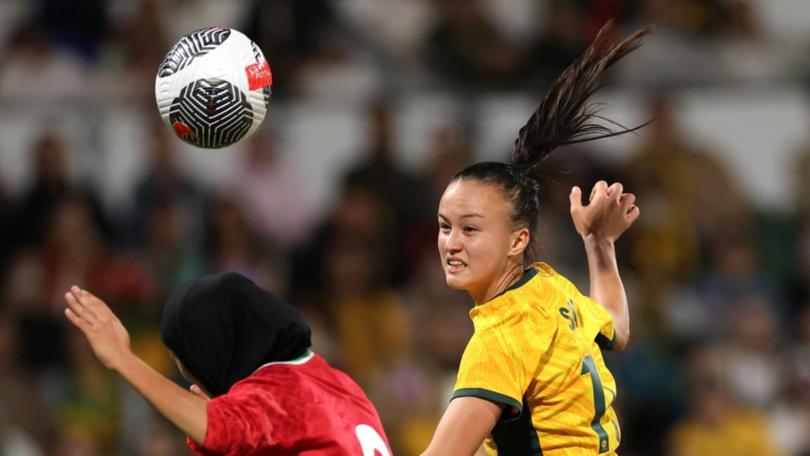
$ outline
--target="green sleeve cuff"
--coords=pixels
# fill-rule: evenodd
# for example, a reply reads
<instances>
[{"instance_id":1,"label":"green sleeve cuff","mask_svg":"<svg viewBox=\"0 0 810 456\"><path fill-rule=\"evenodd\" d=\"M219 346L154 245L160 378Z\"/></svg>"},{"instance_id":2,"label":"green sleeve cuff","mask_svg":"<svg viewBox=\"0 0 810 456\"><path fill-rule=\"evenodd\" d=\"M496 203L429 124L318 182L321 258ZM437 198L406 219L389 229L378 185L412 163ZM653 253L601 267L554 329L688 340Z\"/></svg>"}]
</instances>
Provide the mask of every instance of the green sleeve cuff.
<instances>
[{"instance_id":1,"label":"green sleeve cuff","mask_svg":"<svg viewBox=\"0 0 810 456\"><path fill-rule=\"evenodd\" d=\"M476 397L484 399L511 407L520 412L522 412L522 403L511 397L490 390L479 388L463 388L455 391L452 396L452 399L463 397Z\"/></svg>"},{"instance_id":2,"label":"green sleeve cuff","mask_svg":"<svg viewBox=\"0 0 810 456\"><path fill-rule=\"evenodd\" d=\"M614 350L617 341L615 331L612 339L609 339L601 333L598 333L596 337L595 336L595 341L600 348L606 350L610 350L610 351Z\"/></svg>"}]
</instances>

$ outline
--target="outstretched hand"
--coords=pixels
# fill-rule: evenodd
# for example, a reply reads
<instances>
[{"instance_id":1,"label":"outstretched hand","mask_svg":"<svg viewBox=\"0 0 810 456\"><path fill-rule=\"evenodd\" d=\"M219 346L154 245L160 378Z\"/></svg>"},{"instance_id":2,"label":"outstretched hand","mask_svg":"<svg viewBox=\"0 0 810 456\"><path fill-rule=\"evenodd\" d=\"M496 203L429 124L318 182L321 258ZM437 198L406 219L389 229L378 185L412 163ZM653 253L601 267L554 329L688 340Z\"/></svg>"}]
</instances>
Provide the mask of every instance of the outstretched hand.
<instances>
[{"instance_id":1,"label":"outstretched hand","mask_svg":"<svg viewBox=\"0 0 810 456\"><path fill-rule=\"evenodd\" d=\"M130 339L127 331L118 318L104 302L89 292L73 285L65 295L67 306L64 313L68 319L85 334L94 352L103 365L110 369L117 370L121 362L132 353L130 347Z\"/></svg>"},{"instance_id":2,"label":"outstretched hand","mask_svg":"<svg viewBox=\"0 0 810 456\"><path fill-rule=\"evenodd\" d=\"M585 239L592 237L599 240L614 241L637 220L640 213L638 208L635 204L635 195L628 193L623 193L623 185L617 182L609 186L605 181L599 181L593 186L587 206L582 204L582 193L578 186L573 187L570 196L570 212L578 233Z\"/></svg>"}]
</instances>

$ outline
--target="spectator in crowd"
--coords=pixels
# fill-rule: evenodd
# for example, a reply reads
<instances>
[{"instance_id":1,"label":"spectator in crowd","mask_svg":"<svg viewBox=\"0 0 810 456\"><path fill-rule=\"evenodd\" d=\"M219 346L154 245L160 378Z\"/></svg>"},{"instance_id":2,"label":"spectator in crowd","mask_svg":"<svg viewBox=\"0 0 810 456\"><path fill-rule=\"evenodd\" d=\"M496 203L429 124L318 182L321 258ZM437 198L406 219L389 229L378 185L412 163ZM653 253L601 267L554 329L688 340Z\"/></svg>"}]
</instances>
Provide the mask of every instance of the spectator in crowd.
<instances>
[{"instance_id":1,"label":"spectator in crowd","mask_svg":"<svg viewBox=\"0 0 810 456\"><path fill-rule=\"evenodd\" d=\"M134 100L148 100L154 92L154 80L157 69L175 39L180 37L170 37L166 30L164 10L166 3L153 0L141 0L135 7L133 13L125 18L118 24L116 40L123 60L123 74L119 74L118 78L126 78L130 83L125 86L119 86L119 90L128 92ZM191 33L191 29L184 33Z\"/></svg>"},{"instance_id":2,"label":"spectator in crowd","mask_svg":"<svg viewBox=\"0 0 810 456\"><path fill-rule=\"evenodd\" d=\"M784 366L787 372L785 388L780 403L771 413L772 430L774 438L780 445L786 454L804 456L810 455L810 435L807 431L810 427L810 306L806 301L798 315L795 326L797 331L795 343L787 353L787 362Z\"/></svg>"},{"instance_id":3,"label":"spectator in crowd","mask_svg":"<svg viewBox=\"0 0 810 456\"><path fill-rule=\"evenodd\" d=\"M265 242L257 235L256 228L248 222L246 214L234 200L227 196L223 195L213 201L207 212L206 222L207 270L224 272L233 271L241 273L261 286L278 290L283 294L285 280L277 260L277 252L270 250Z\"/></svg>"},{"instance_id":4,"label":"spectator in crowd","mask_svg":"<svg viewBox=\"0 0 810 456\"><path fill-rule=\"evenodd\" d=\"M335 202L330 211L316 227L310 239L293 252L290 282L290 289L298 304L315 303L313 298L325 290L328 282L323 265L323 260L330 245L337 240L354 238L362 240L380 249L378 254L387 260L375 274L386 284L391 283L391 253L395 247L392 224L393 217L391 208L383 204L379 195L373 192L366 183L348 176L343 181ZM323 307L319 311L327 311Z\"/></svg>"},{"instance_id":5,"label":"spectator in crowd","mask_svg":"<svg viewBox=\"0 0 810 456\"><path fill-rule=\"evenodd\" d=\"M404 311L402 300L394 290L387 288L379 273L385 270L381 267L383 259L379 257L380 250L373 242L365 241L361 238L336 237L328 244L323 260L327 287L322 297L324 305L334 319L336 338L339 343L340 364L361 386L370 384L375 378L393 365L408 352L411 335L410 323Z\"/></svg>"},{"instance_id":6,"label":"spectator in crowd","mask_svg":"<svg viewBox=\"0 0 810 456\"><path fill-rule=\"evenodd\" d=\"M785 315L780 300L781 296L766 275L762 274L763 269L760 254L752 241L742 227L741 232L715 239L714 243L706 246L708 259L704 275L697 283L699 291L703 299L704 312L708 315L725 314L736 310L735 304L745 302L753 296L761 296L768 308L768 318L782 320Z\"/></svg>"},{"instance_id":7,"label":"spectator in crowd","mask_svg":"<svg viewBox=\"0 0 810 456\"><path fill-rule=\"evenodd\" d=\"M729 315L728 342L724 354L727 378L726 383L729 387L729 391L742 406L752 409L769 410L775 405L783 388L785 377L784 366L786 361L780 354L782 342L779 336L778 321L771 302L760 295L742 295L722 314Z\"/></svg>"},{"instance_id":8,"label":"spectator in crowd","mask_svg":"<svg viewBox=\"0 0 810 456\"><path fill-rule=\"evenodd\" d=\"M312 215L307 199L306 188L296 176L275 132L264 129L256 132L249 140L246 151L228 187L228 191L249 219L249 223L255 227L259 236L282 251L287 252L307 237Z\"/></svg>"},{"instance_id":9,"label":"spectator in crowd","mask_svg":"<svg viewBox=\"0 0 810 456\"><path fill-rule=\"evenodd\" d=\"M63 445L84 447L88 446L94 449L89 453L110 454L116 450L120 434L121 412L116 378L96 361L93 351L88 345L83 335L75 331L66 331L67 373L58 384L62 393L54 405L53 411L58 429L63 437Z\"/></svg>"},{"instance_id":10,"label":"spectator in crowd","mask_svg":"<svg viewBox=\"0 0 810 456\"><path fill-rule=\"evenodd\" d=\"M338 16L332 3L326 0L315 0L303 2L292 0L284 0L269 2L261 0L252 0L246 11L244 24L241 28L263 51L273 70L273 93L282 96L298 93L304 89L296 85L303 79L302 74L306 69L307 63L331 51L329 38L334 36L339 28Z\"/></svg>"},{"instance_id":11,"label":"spectator in crowd","mask_svg":"<svg viewBox=\"0 0 810 456\"><path fill-rule=\"evenodd\" d=\"M563 0L549 2L542 18L542 25L538 27L538 32L533 41L527 62L532 79L538 79L547 83L569 65L582 53L586 46L584 31L583 18L576 2Z\"/></svg>"},{"instance_id":12,"label":"spectator in crowd","mask_svg":"<svg viewBox=\"0 0 810 456\"><path fill-rule=\"evenodd\" d=\"M508 41L487 15L480 0L449 0L436 3L438 15L436 22L428 32L425 39L425 58L428 66L448 82L456 86L469 87L473 85L503 85L518 78L523 64L523 57L520 49Z\"/></svg>"},{"instance_id":13,"label":"spectator in crowd","mask_svg":"<svg viewBox=\"0 0 810 456\"><path fill-rule=\"evenodd\" d=\"M0 454L27 456L37 456L46 454L46 448L39 446L54 436L41 394L37 377L23 371L19 363L20 348L18 321L11 312L0 310L0 402L5 410L15 412L0 414Z\"/></svg>"},{"instance_id":14,"label":"spectator in crowd","mask_svg":"<svg viewBox=\"0 0 810 456\"><path fill-rule=\"evenodd\" d=\"M775 456L781 454L772 441L766 419L762 414L752 410L740 408L729 393L723 370L724 366L722 351L713 346L704 346L695 350L689 357L686 374L690 393L689 399L690 411L687 417L673 427L668 437L670 454L674 456L685 456L694 455L717 456L732 454L743 456Z\"/></svg>"},{"instance_id":15,"label":"spectator in crowd","mask_svg":"<svg viewBox=\"0 0 810 456\"><path fill-rule=\"evenodd\" d=\"M4 54L4 63L0 69L0 96L8 100L15 100L19 102L31 102L37 100L71 100L82 99L89 94L89 87L85 82L89 72L80 59L71 53L55 48L49 39L43 24L37 20L32 18L24 20L12 33L10 45Z\"/></svg>"},{"instance_id":16,"label":"spectator in crowd","mask_svg":"<svg viewBox=\"0 0 810 456\"><path fill-rule=\"evenodd\" d=\"M99 234L107 238L112 228L107 218L97 195L90 189L77 186L70 181L67 162L69 156L64 139L53 132L45 132L36 138L32 146L33 166L33 180L23 195L14 215L16 221L15 241L22 245L35 245L43 242L55 208L67 194L74 193L88 204L89 215L99 230Z\"/></svg>"},{"instance_id":17,"label":"spectator in crowd","mask_svg":"<svg viewBox=\"0 0 810 456\"><path fill-rule=\"evenodd\" d=\"M199 220L202 216L206 203L206 198L203 191L192 178L188 176L181 164L176 147L177 142L159 121L153 121L149 126L147 136L147 168L134 185L131 229L135 230L130 236L136 246L142 246L146 235L147 214L156 206L172 201L181 206L177 209L191 220ZM202 235L199 224L191 224L185 238L192 243L200 241Z\"/></svg>"},{"instance_id":18,"label":"spectator in crowd","mask_svg":"<svg viewBox=\"0 0 810 456\"><path fill-rule=\"evenodd\" d=\"M98 58L105 40L110 30L109 11L109 2L102 0L38 0L38 15L45 29L50 40L56 45L67 49L88 61L92 61Z\"/></svg>"},{"instance_id":19,"label":"spectator in crowd","mask_svg":"<svg viewBox=\"0 0 810 456\"><path fill-rule=\"evenodd\" d=\"M409 273L407 236L409 232L427 220L432 220L429 211L430 204L427 199L426 186L423 179L405 170L397 161L395 146L397 139L397 125L395 111L391 102L387 100L376 100L369 107L366 113L368 142L359 162L353 165L346 173L344 179L358 186L364 187L377 198L382 206L389 209L391 218L389 228L397 249L391 259L393 265L389 284L401 285Z\"/></svg>"},{"instance_id":20,"label":"spectator in crowd","mask_svg":"<svg viewBox=\"0 0 810 456\"><path fill-rule=\"evenodd\" d=\"M153 285L159 288L156 292L160 295L165 295L168 290L202 273L203 265L199 254L193 243L189 242L189 235L193 232L192 221L181 200L171 198L163 201L157 201L150 206L145 218L145 242L139 252L139 256L149 274L150 280L155 281ZM162 303L162 298L157 300Z\"/></svg>"},{"instance_id":21,"label":"spectator in crowd","mask_svg":"<svg viewBox=\"0 0 810 456\"><path fill-rule=\"evenodd\" d=\"M740 231L750 226L750 212L749 203L724 166L711 154L692 144L686 137L677 123L672 99L665 95L660 95L651 99L649 119L655 119L646 132L646 139L631 159L634 165L629 169L632 186L639 196L649 204L648 216L641 220L634 252L634 266L641 276L646 297L655 306L660 305L661 295L672 282L694 279L710 252L705 251L705 247L719 241L731 231Z\"/></svg>"}]
</instances>

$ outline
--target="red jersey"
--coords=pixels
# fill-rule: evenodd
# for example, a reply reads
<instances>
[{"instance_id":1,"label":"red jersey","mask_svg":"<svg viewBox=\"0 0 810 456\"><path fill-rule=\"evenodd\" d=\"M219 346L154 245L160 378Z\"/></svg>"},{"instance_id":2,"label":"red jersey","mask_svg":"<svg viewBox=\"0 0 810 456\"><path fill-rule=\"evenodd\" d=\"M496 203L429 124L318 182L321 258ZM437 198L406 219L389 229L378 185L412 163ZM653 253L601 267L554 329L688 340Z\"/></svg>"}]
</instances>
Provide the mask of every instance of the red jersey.
<instances>
[{"instance_id":1,"label":"red jersey","mask_svg":"<svg viewBox=\"0 0 810 456\"><path fill-rule=\"evenodd\" d=\"M376 410L360 387L347 375L331 366L319 355L309 352L303 358L289 362L267 363L250 376L234 384L228 392L209 401L207 407L207 430L202 447L187 438L188 445L197 455L264 455L341 456L346 455L369 456L391 456L391 451Z\"/></svg>"}]
</instances>

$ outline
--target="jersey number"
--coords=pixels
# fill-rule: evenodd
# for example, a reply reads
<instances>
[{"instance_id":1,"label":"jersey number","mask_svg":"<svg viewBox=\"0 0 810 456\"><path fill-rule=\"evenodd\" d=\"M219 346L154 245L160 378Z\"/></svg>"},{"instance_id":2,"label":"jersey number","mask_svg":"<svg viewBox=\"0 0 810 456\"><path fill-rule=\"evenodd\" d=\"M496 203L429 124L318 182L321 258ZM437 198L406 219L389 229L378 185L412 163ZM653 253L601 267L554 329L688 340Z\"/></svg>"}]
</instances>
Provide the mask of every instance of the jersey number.
<instances>
[{"instance_id":1,"label":"jersey number","mask_svg":"<svg viewBox=\"0 0 810 456\"><path fill-rule=\"evenodd\" d=\"M382 438L375 429L370 426L362 424L355 427L355 434L360 444L362 451L362 456L377 456L378 452L382 456L391 456L386 444Z\"/></svg>"},{"instance_id":2,"label":"jersey number","mask_svg":"<svg viewBox=\"0 0 810 456\"><path fill-rule=\"evenodd\" d=\"M592 420L591 425L599 439L599 453L607 452L610 448L608 435L600 421L606 411L605 397L601 381L595 363L590 355L586 355L583 359L583 365L581 375L590 374L593 386L595 413L594 419Z\"/></svg>"}]
</instances>

